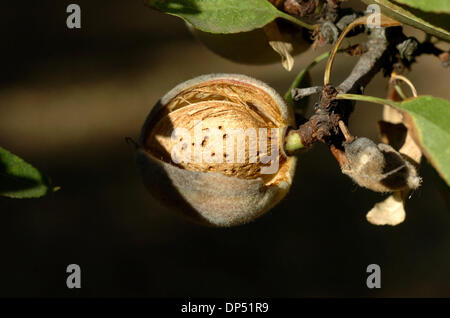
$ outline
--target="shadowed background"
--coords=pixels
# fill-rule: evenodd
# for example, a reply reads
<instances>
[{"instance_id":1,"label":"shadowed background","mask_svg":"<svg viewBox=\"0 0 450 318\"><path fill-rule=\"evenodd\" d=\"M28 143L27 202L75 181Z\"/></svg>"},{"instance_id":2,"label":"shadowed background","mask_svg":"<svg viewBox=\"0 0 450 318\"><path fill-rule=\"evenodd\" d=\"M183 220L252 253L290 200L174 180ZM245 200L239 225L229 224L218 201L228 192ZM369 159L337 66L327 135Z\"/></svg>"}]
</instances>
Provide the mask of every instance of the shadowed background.
<instances>
[{"instance_id":1,"label":"shadowed background","mask_svg":"<svg viewBox=\"0 0 450 318\"><path fill-rule=\"evenodd\" d=\"M278 64L266 66L249 66L234 64L211 53L192 37L181 20L149 10L139 1L77 1L82 10L82 30L66 29L66 7L71 1L42 1L32 3L17 2L0 5L0 35L2 42L0 81L0 145L25 159L50 176L61 191L39 200L14 200L0 197L0 296L76 296L99 297L114 296L137 297L194 296L383 297L450 296L450 213L430 167L426 164L422 166L423 186L413 194L407 205L407 220L397 227L376 227L365 221L365 213L383 196L356 187L350 179L340 173L338 165L325 146L319 144L311 151L301 156L293 188L287 197L268 214L248 225L227 229L204 228L184 221L152 199L143 186L134 164L134 150L123 141L125 136L136 138L151 107L164 93L180 82L204 73L221 72L243 73L265 81L282 93L288 88L296 73L322 51L308 50L306 54L296 57L294 70L289 73ZM449 74L434 57L423 56L407 75L415 84L420 94L429 94L450 99ZM381 107L359 102L349 127L355 135L378 139L377 120L381 118ZM366 266L372 263L380 264L382 271L382 289L369 291L366 286ZM82 289L67 290L65 267L72 263L80 264L82 271ZM338 56L331 80L337 84L349 74L355 58ZM385 96L387 81L378 75L365 92L369 95ZM311 72L315 84L321 84L324 64L320 64Z\"/></svg>"}]
</instances>

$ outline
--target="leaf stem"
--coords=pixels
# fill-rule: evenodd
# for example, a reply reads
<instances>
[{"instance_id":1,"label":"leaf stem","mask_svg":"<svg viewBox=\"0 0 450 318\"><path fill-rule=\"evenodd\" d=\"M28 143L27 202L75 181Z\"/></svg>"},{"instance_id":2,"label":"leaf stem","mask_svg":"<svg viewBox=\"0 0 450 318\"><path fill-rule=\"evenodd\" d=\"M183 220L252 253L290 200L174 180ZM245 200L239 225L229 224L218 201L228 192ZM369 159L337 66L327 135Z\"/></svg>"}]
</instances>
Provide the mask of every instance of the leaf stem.
<instances>
[{"instance_id":1,"label":"leaf stem","mask_svg":"<svg viewBox=\"0 0 450 318\"><path fill-rule=\"evenodd\" d=\"M324 75L324 86L328 85L330 82L330 76L333 63L337 52L341 43L346 36L353 28L357 26L365 23L366 19L365 17L360 17L347 26L345 30L343 31L334 45L331 51L327 64Z\"/></svg>"},{"instance_id":2,"label":"leaf stem","mask_svg":"<svg viewBox=\"0 0 450 318\"><path fill-rule=\"evenodd\" d=\"M408 99L407 98L407 97L400 86L396 84L395 83L394 88L395 90L402 100Z\"/></svg>"},{"instance_id":3,"label":"leaf stem","mask_svg":"<svg viewBox=\"0 0 450 318\"><path fill-rule=\"evenodd\" d=\"M335 96L335 99L348 100L362 101L380 104L382 105L386 105L386 104L394 107L398 107L398 103L391 100L372 96L368 96L356 94L339 94Z\"/></svg>"},{"instance_id":4,"label":"leaf stem","mask_svg":"<svg viewBox=\"0 0 450 318\"><path fill-rule=\"evenodd\" d=\"M281 11L277 10L278 16L279 17L289 21L300 26L312 31L313 30L315 29L315 25L311 25L296 18L288 14Z\"/></svg>"},{"instance_id":5,"label":"leaf stem","mask_svg":"<svg viewBox=\"0 0 450 318\"><path fill-rule=\"evenodd\" d=\"M354 140L354 138L349 131L348 128L342 120L339 120L338 124L341 131L344 136L346 142L350 142Z\"/></svg>"}]
</instances>

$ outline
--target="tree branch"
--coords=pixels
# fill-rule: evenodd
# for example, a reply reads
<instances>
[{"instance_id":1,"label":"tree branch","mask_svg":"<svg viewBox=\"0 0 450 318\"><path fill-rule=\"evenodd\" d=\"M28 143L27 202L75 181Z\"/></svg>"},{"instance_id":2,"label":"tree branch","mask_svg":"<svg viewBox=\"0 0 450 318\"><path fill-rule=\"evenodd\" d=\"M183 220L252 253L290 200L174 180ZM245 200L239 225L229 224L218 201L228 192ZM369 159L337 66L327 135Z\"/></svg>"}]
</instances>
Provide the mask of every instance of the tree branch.
<instances>
[{"instance_id":1,"label":"tree branch","mask_svg":"<svg viewBox=\"0 0 450 318\"><path fill-rule=\"evenodd\" d=\"M296 130L291 130L286 137L287 141L294 135L298 135L301 140L301 144L305 147L309 146L316 142L324 142L334 149L341 149L345 137L342 133L339 125L347 124L349 117L353 110L354 102L345 100L336 100L335 97L338 93L348 93L361 94L366 86L379 71L383 68L392 68L391 62L394 60L391 56L396 53L391 49L400 41L399 28L391 28L389 29L379 28L372 31L366 44L368 50L362 54L349 76L335 89L332 85L328 85L322 89L319 102L316 106L316 111L307 122L302 125ZM298 100L305 93L305 89L301 89L293 92L294 100Z\"/></svg>"}]
</instances>

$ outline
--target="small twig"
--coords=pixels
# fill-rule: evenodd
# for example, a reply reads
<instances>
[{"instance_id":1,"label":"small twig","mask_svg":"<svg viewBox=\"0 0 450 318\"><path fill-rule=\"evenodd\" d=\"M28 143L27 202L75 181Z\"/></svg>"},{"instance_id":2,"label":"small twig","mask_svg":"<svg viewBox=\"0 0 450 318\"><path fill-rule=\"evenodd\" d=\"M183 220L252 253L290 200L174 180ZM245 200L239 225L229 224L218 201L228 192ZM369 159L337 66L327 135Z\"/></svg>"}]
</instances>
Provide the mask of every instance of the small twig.
<instances>
[{"instance_id":1,"label":"small twig","mask_svg":"<svg viewBox=\"0 0 450 318\"><path fill-rule=\"evenodd\" d=\"M355 26L360 25L365 23L365 18L362 17L357 19L348 25L344 31L342 32L334 45L329 58L327 64L324 75L324 86L325 86L330 83L330 77L331 71L335 57L340 45L345 37Z\"/></svg>"},{"instance_id":2,"label":"small twig","mask_svg":"<svg viewBox=\"0 0 450 318\"><path fill-rule=\"evenodd\" d=\"M347 26L345 30L340 35L331 52L324 75L324 86L330 83L330 78L332 66L337 52L340 45L346 36L351 30L357 26L367 24L367 17L363 16L355 20ZM381 15L380 23L382 27L387 27L400 26L400 23L385 16Z\"/></svg>"},{"instance_id":3,"label":"small twig","mask_svg":"<svg viewBox=\"0 0 450 318\"><path fill-rule=\"evenodd\" d=\"M372 33L367 44L368 51L361 56L347 79L338 86L337 90L330 85L324 86L315 114L305 123L300 125L298 129L290 131L287 136L297 134L300 139L302 147L307 147L318 141L327 143L334 149L333 154L337 156L342 145L343 135L339 135L339 120L346 124L353 108L353 102L345 100L337 100L335 96L339 93L361 93L363 89L373 77L381 69L388 54L388 48L389 44L385 35L385 29L376 29ZM292 154L296 150L291 148L287 153ZM289 137L295 141L297 137Z\"/></svg>"},{"instance_id":4,"label":"small twig","mask_svg":"<svg viewBox=\"0 0 450 318\"><path fill-rule=\"evenodd\" d=\"M290 103L292 104L292 100L295 100L294 96L295 96L299 95L293 90L296 90L307 72L316 65L329 57L330 52L325 52L317 57L308 65L301 71L299 73L293 82L285 95L285 99ZM308 96L303 94L300 98L304 97L302 96Z\"/></svg>"},{"instance_id":5,"label":"small twig","mask_svg":"<svg viewBox=\"0 0 450 318\"><path fill-rule=\"evenodd\" d=\"M349 118L353 110L355 101L359 100L396 106L395 102L379 98L361 95L367 85L377 73L384 69L385 74L390 74L399 60L399 55L398 45L408 39L403 33L401 28L376 28L371 31L367 42L363 45L368 50L363 53L347 78L336 88L329 83L329 74L325 76L325 85L322 90L319 101L316 105L315 114L310 117L308 121L301 125L297 129L289 131L287 135L291 140L290 149L287 153L291 154L295 152L295 144L307 147L317 142L326 143L339 163L345 162L346 158L343 146L344 142L351 141L353 137L347 127ZM398 22L387 19L383 22L387 26L396 26ZM317 87L310 90L299 90L299 96L307 92L316 91ZM332 61L332 55L330 55L328 72L331 70ZM401 76L399 80L405 80ZM416 94L414 89L412 94Z\"/></svg>"},{"instance_id":6,"label":"small twig","mask_svg":"<svg viewBox=\"0 0 450 318\"><path fill-rule=\"evenodd\" d=\"M346 142L352 142L354 140L354 136L352 136L344 122L341 119L338 123L341 131L345 138Z\"/></svg>"},{"instance_id":7,"label":"small twig","mask_svg":"<svg viewBox=\"0 0 450 318\"><path fill-rule=\"evenodd\" d=\"M387 51L389 44L386 38L386 30L381 28L373 30L366 45L368 49L360 58L350 74L337 88L340 93L361 93L365 87L370 81L376 73L378 73L383 66L384 62L389 52Z\"/></svg>"},{"instance_id":8,"label":"small twig","mask_svg":"<svg viewBox=\"0 0 450 318\"><path fill-rule=\"evenodd\" d=\"M298 101L302 98L315 94L316 94L322 91L322 87L320 86L313 86L315 87L301 88L296 88L292 89L291 93L293 100Z\"/></svg>"}]
</instances>

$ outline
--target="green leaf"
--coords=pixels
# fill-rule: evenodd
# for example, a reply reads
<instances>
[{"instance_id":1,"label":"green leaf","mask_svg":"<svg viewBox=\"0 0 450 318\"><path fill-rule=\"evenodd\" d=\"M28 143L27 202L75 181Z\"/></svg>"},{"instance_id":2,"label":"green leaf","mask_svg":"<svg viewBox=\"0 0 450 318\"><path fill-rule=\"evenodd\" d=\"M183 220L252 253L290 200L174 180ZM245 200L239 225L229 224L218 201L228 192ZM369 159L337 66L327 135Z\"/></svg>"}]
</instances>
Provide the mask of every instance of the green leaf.
<instances>
[{"instance_id":1,"label":"green leaf","mask_svg":"<svg viewBox=\"0 0 450 318\"><path fill-rule=\"evenodd\" d=\"M448 0L395 0L395 2L401 3L417 9L419 9L423 11L428 11L440 13L450 13L450 1Z\"/></svg>"},{"instance_id":2,"label":"green leaf","mask_svg":"<svg viewBox=\"0 0 450 318\"><path fill-rule=\"evenodd\" d=\"M155 9L181 18L196 28L205 32L216 33L234 33L245 32L260 28L277 18L283 18L307 28L312 29L313 27L285 13L278 10L267 0L169 0L145 0L146 4Z\"/></svg>"},{"instance_id":3,"label":"green leaf","mask_svg":"<svg viewBox=\"0 0 450 318\"><path fill-rule=\"evenodd\" d=\"M35 168L31 165L19 157L0 147L0 196L4 196L12 198L37 198L43 196L48 193L54 191L50 185L48 179Z\"/></svg>"},{"instance_id":4,"label":"green leaf","mask_svg":"<svg viewBox=\"0 0 450 318\"><path fill-rule=\"evenodd\" d=\"M413 132L416 142L419 142L424 154L440 175L450 187L450 102L443 99L437 98L430 96L422 96L420 97L406 100L396 106L398 108L408 113L411 117L412 123L408 123L409 128L413 128Z\"/></svg>"},{"instance_id":5,"label":"green leaf","mask_svg":"<svg viewBox=\"0 0 450 318\"><path fill-rule=\"evenodd\" d=\"M368 4L375 4L379 5L382 13L398 21L422 30L425 32L440 38L446 41L450 42L450 14L429 12L426 12L400 4L396 4L391 1L385 0L362 0ZM431 0L427 0L427 2L434 2Z\"/></svg>"}]
</instances>

